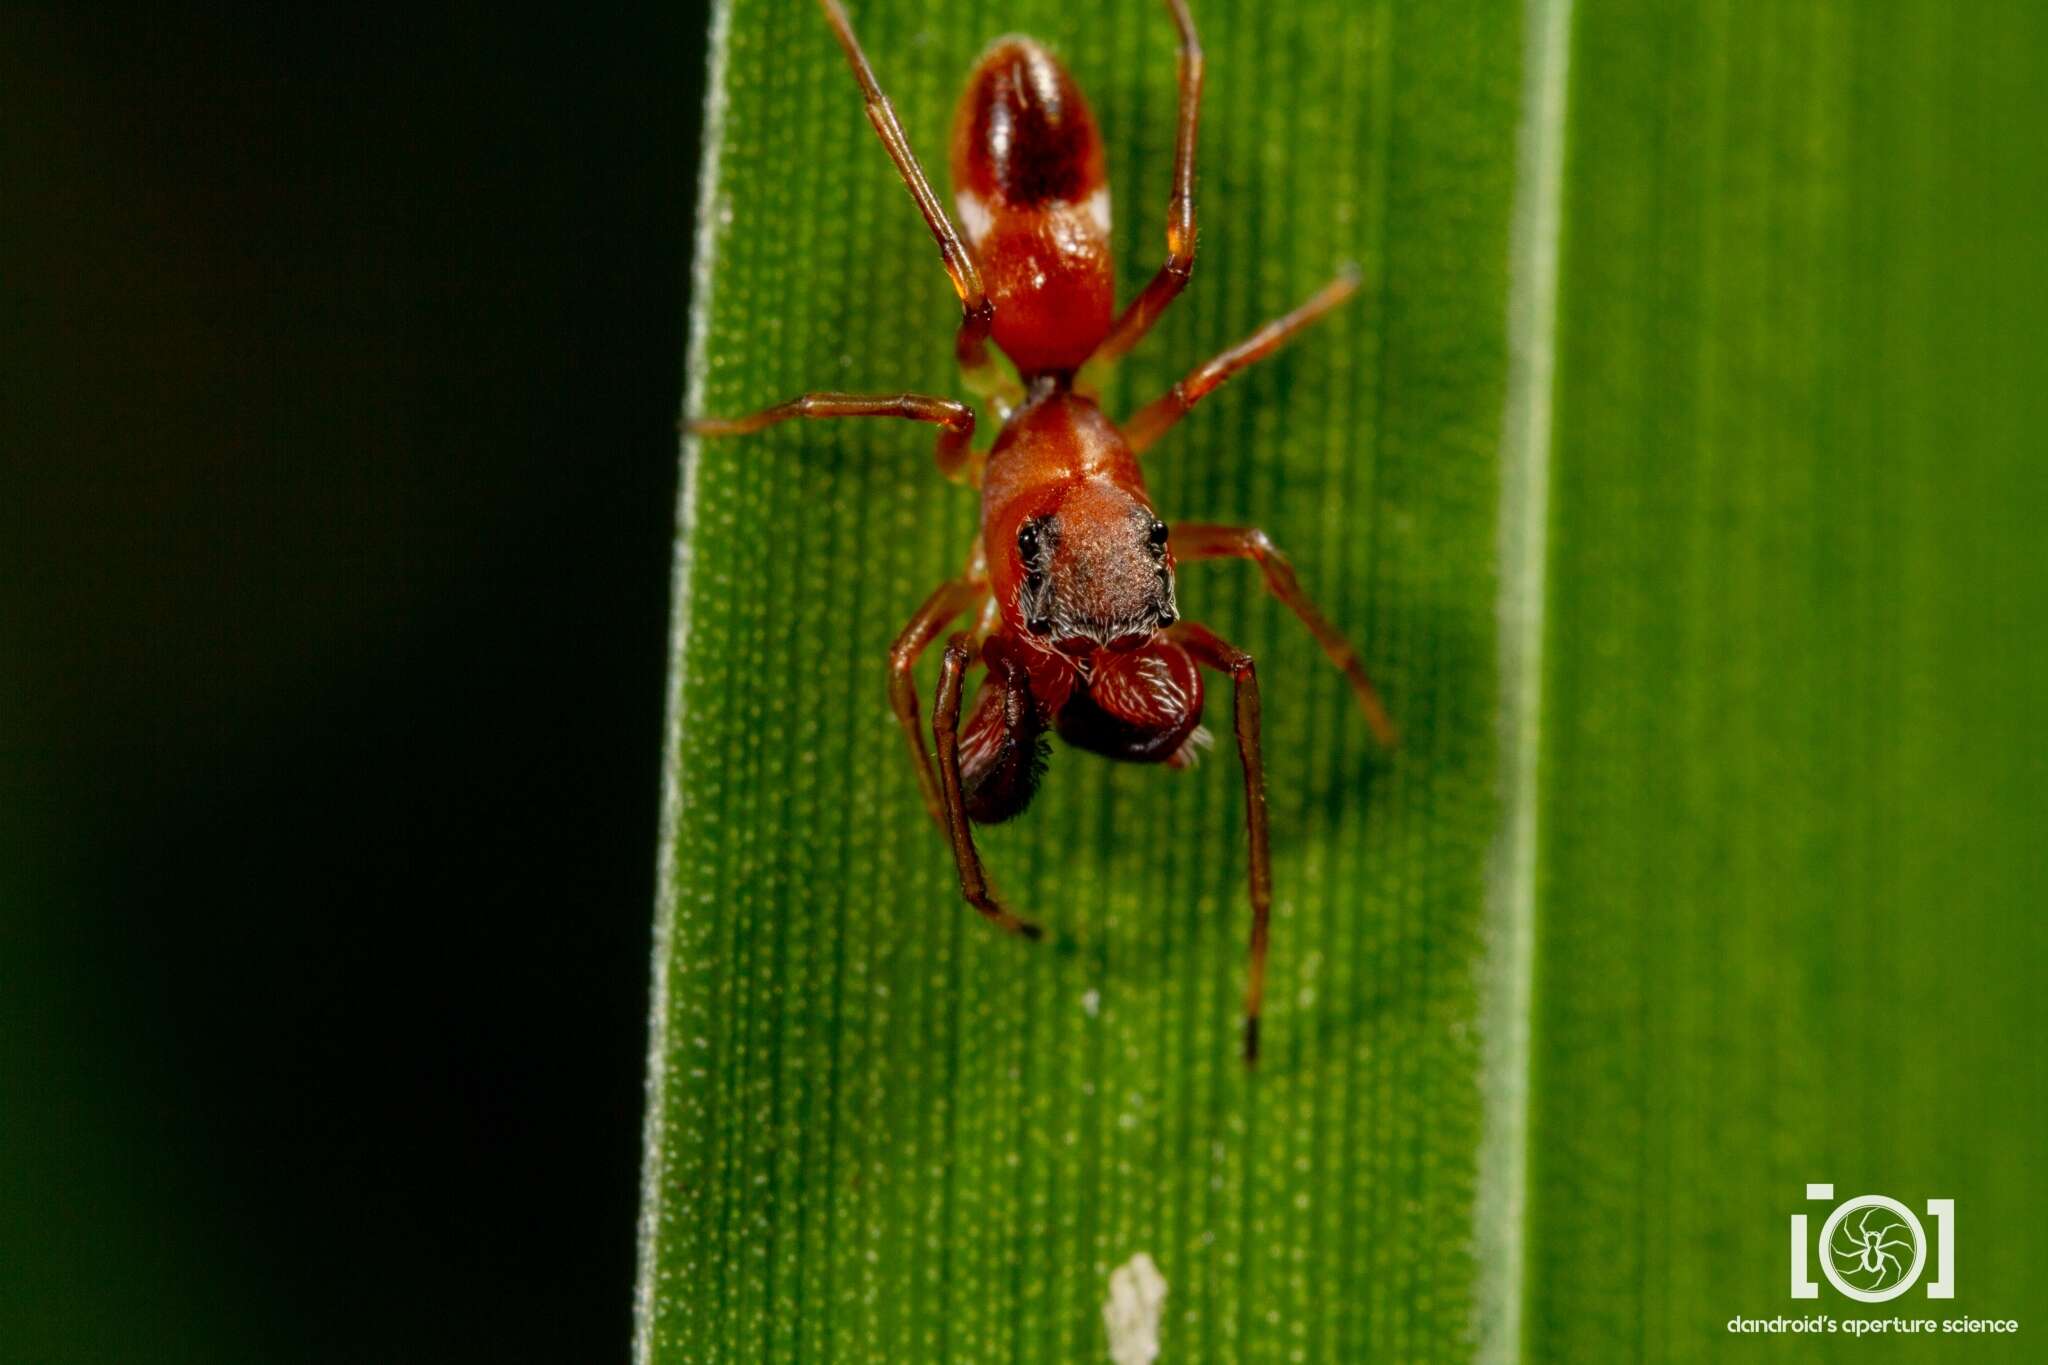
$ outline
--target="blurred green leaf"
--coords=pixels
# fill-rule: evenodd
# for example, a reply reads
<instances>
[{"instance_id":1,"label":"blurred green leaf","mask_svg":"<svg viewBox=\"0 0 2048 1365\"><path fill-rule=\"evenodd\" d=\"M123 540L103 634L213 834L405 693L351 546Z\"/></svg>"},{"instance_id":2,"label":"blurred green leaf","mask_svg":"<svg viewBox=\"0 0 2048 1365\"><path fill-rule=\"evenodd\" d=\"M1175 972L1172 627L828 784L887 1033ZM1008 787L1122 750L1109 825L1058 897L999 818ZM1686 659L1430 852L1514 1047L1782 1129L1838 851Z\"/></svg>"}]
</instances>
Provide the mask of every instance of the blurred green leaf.
<instances>
[{"instance_id":1,"label":"blurred green leaf","mask_svg":"<svg viewBox=\"0 0 2048 1365\"><path fill-rule=\"evenodd\" d=\"M1785 1314L1785 1228L1807 1182L1963 1201L1968 1259L1956 1311L2017 1315L2044 1241L2029 1225L2047 1083L2030 1050L2047 865L2028 833L2043 771L2026 727L2042 664L2041 405L2042 19L2009 4L1967 19L1937 5L1635 6L1612 0L1435 5L1199 0L1209 73L1201 156L1202 257L1192 289L1104 395L1125 413L1353 260L1368 281L1359 304L1198 409L1154 463L1164 512L1265 525L1380 677L1406 737L1398 756L1377 755L1339 680L1242 565L1184 573L1182 607L1257 653L1267 699L1277 898L1267 1060L1251 1075L1234 1060L1246 921L1239 785L1228 750L1192 772L1119 768L1061 749L1035 809L982 844L1010 898L1061 933L1066 950L1003 940L958 903L946 850L924 821L882 688L889 639L971 543L973 499L936 478L920 432L842 422L685 449L639 1329L649 1359L1106 1360L1101 1310L1112 1269L1145 1252L1165 1278L1164 1359L1682 1358L1725 1349L1728 1317ZM809 388L950 393L951 293L813 5L733 0L719 21L691 375L693 412L737 413ZM1068 60L1109 137L1126 295L1160 257L1173 110L1172 28L1154 0L1092 7L865 0L853 17L928 169L941 174L952 101L976 51L1003 31L1031 31Z\"/></svg>"},{"instance_id":2,"label":"blurred green leaf","mask_svg":"<svg viewBox=\"0 0 2048 1365\"><path fill-rule=\"evenodd\" d=\"M1528 1298L1529 1352L1535 1359L1721 1359L1734 1352L1724 1324L1735 1316L2018 1317L2022 1337L1846 1343L1851 1358L2039 1359L2039 1276L2048 1269L2039 1150L2048 1134L2048 1069L2040 1055L2048 864L2039 832L2045 773L2038 724L2048 650L2048 485L2041 462L2048 417L2043 135L2048 123L2048 12L2027 3L1652 5L1596 0L1578 13L1559 314L1544 744ZM1957 1198L1959 1283L1952 1305L1911 1294L1869 1309L1832 1294L1798 1305L1786 1296L1786 1228L1810 1181L1908 1202ZM1805 1339L1739 1345L1805 1361L1826 1349Z\"/></svg>"}]
</instances>

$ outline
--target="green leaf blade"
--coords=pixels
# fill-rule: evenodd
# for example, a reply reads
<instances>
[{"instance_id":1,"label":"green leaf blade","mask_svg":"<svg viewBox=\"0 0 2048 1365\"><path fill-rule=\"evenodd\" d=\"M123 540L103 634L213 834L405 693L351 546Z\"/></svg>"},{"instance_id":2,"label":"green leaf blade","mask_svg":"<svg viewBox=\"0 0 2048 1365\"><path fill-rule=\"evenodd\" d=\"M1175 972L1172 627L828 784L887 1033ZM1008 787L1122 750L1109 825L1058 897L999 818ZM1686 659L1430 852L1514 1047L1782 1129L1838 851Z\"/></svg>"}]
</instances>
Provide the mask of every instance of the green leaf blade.
<instances>
[{"instance_id":1,"label":"green leaf blade","mask_svg":"<svg viewBox=\"0 0 2048 1365\"><path fill-rule=\"evenodd\" d=\"M1340 683L1243 565L1184 575L1183 607L1257 653L1266 692L1277 893L1267 1066L1251 1077L1233 1059L1243 966L1242 813L1229 754L1189 775L1114 768L1062 751L1036 810L982 840L1004 890L1066 936L1064 949L1002 941L960 906L881 699L881 654L912 605L967 552L972 503L930 476L923 437L838 426L688 450L641 1319L647 1358L1088 1360L1106 1355L1099 1311L1111 1269L1144 1251L1167 1276L1166 1359L1700 1359L1728 1349L1727 1318L1787 1314L1785 1229L1807 1182L1959 1202L1968 1238L1960 1313L2015 1314L2048 1250L2036 1218L2048 1069L2033 1053L2044 946L2035 699L2048 655L2044 347L2043 16L2025 6L1661 6L1531 0L1527 8L1202 4L1209 67L1197 284L1104 395L1124 413L1354 259L1368 288L1311 340L1204 404L1153 462L1163 512L1266 525L1381 676L1407 739L1398 758L1375 755ZM700 411L739 412L810 386L948 391L949 292L808 8L740 0L732 10L692 368ZM1126 294L1157 260L1174 91L1169 26L1148 0L1107 17L1027 0L1003 14L1065 55L1109 132ZM994 26L936 3L876 0L855 16L916 142L936 169L956 83ZM1756 1349L1806 1359L1814 1342L1782 1337ZM1940 1352L1865 1340L1857 1356Z\"/></svg>"},{"instance_id":2,"label":"green leaf blade","mask_svg":"<svg viewBox=\"0 0 2048 1365\"><path fill-rule=\"evenodd\" d=\"M2015 5L1642 6L1580 0L1561 305L1548 628L1527 1335L1531 1358L1710 1360L1737 1349L1810 1360L1841 1341L1730 1339L1728 1318L1791 1315L2026 1318L2044 1251L2037 1151L2048 1101L2030 986L2044 953L2038 774L2010 756L2034 751L2048 576L2039 552L2043 267L2014 231L2048 206L2038 162L2044 29L2038 9ZM1786 1233L1809 1180L1908 1201L1957 1197L1966 1271L1953 1304L1912 1293L1881 1308L1788 1297ZM2028 1358L2028 1347L1983 1337L1852 1343L1844 1358Z\"/></svg>"},{"instance_id":3,"label":"green leaf blade","mask_svg":"<svg viewBox=\"0 0 2048 1365\"><path fill-rule=\"evenodd\" d=\"M1476 981L1484 862L1493 827L1493 550L1518 15L1504 4L1424 26L1403 11L1206 5L1201 265L1185 299L1104 397L1125 412L1355 259L1367 272L1365 300L1303 344L1209 400L1160 451L1155 491L1166 514L1266 525L1381 675L1405 729L1399 758L1377 756L1341 682L1244 565L1186 575L1183 607L1257 653L1267 701L1277 900L1267 1064L1249 1076L1235 1058L1245 939L1242 800L1229 742L1193 773L1119 769L1062 749L1034 810L983 840L1003 890L1078 945L1066 952L1001 940L959 903L944 847L924 821L882 690L886 644L928 588L965 557L975 510L930 471L927 438L875 424L815 424L693 451L664 890L668 898L641 1330L651 1358L1106 1359L1100 1310L1110 1270L1142 1250L1167 1276L1166 1349L1187 1359L1458 1355L1471 1313L1470 1205L1479 1114ZM739 2L731 10L700 335L701 411L742 411L811 387L958 392L946 363L950 299L927 238L868 129L823 23L808 6ZM1003 30L1033 31L1068 59L1109 135L1123 281L1133 289L1160 256L1173 94L1171 27L1150 3L1099 16L1037 1L987 19L941 5L863 4L854 19L929 169L940 170L951 100L976 50Z\"/></svg>"}]
</instances>

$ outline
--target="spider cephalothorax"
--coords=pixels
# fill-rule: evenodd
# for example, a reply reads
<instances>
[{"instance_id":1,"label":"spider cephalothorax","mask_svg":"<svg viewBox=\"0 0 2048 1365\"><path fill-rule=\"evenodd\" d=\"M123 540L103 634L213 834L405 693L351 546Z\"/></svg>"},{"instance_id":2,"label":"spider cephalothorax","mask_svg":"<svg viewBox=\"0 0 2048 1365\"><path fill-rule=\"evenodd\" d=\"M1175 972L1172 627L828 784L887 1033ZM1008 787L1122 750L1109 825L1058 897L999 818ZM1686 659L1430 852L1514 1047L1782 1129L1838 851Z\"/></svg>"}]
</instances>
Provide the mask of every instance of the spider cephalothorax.
<instances>
[{"instance_id":1,"label":"spider cephalothorax","mask_svg":"<svg viewBox=\"0 0 2048 1365\"><path fill-rule=\"evenodd\" d=\"M1250 528L1161 521L1147 493L1139 456L1203 396L1352 295L1357 280L1347 272L1293 311L1206 364L1119 426L1074 381L1078 370L1111 364L1141 339L1190 278L1195 252L1194 157L1203 60L1186 0L1165 0L1180 35L1180 104L1165 264L1121 314L1115 314L1107 173L1100 133L1077 86L1052 53L1026 37L998 39L975 66L955 119L950 162L964 239L931 188L838 0L819 0L865 96L869 117L932 232L963 309L954 347L970 388L993 398L1002 427L985 457L972 452L975 411L952 398L812 393L738 420L696 422L700 435L743 434L792 417L891 416L939 426L935 455L945 475L981 486L981 536L961 576L938 587L900 635L891 654L890 691L927 809L952 846L963 898L1000 926L1036 938L1038 929L1003 906L984 875L970 825L1010 819L1027 808L1045 770L1048 734L1113 759L1187 767L1202 744L1203 667L1232 677L1235 731L1245 782L1252 919L1244 1056L1256 1060L1271 891L1257 682L1252 657L1179 614L1176 563L1224 557L1250 559L1348 677L1376 735L1391 744L1393 731L1354 650L1315 609L1264 532ZM927 750L911 668L949 623L966 613L977 623L948 641ZM964 675L977 662L986 673L963 717ZM993 339L1024 381L1005 373L988 351Z\"/></svg>"},{"instance_id":2,"label":"spider cephalothorax","mask_svg":"<svg viewBox=\"0 0 2048 1365\"><path fill-rule=\"evenodd\" d=\"M1031 636L1085 666L1097 650L1121 651L1141 647L1178 619L1167 527L1145 501L1103 479L1081 483L1067 491L1057 511L1028 519L1019 530L1018 551L1020 570L1016 615Z\"/></svg>"}]
</instances>

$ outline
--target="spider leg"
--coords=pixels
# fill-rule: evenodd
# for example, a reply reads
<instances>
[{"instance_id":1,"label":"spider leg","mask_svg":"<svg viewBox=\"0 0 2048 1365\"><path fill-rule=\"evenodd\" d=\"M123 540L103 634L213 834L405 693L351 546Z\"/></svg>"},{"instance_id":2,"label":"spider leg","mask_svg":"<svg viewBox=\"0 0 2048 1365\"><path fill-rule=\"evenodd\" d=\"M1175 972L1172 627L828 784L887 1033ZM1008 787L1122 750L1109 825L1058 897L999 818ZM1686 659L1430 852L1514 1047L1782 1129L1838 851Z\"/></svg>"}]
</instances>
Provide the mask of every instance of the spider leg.
<instances>
[{"instance_id":1,"label":"spider leg","mask_svg":"<svg viewBox=\"0 0 2048 1365\"><path fill-rule=\"evenodd\" d=\"M1859 1244L1844 1248L1838 1241L1830 1247L1836 1257L1854 1256L1860 1259L1862 1255L1862 1248ZM1837 1234L1838 1240L1847 1230L1838 1228Z\"/></svg>"},{"instance_id":2,"label":"spider leg","mask_svg":"<svg viewBox=\"0 0 2048 1365\"><path fill-rule=\"evenodd\" d=\"M1349 271L1335 278L1293 311L1269 322L1241 342L1194 369L1165 394L1132 416L1122 427L1132 453L1140 454L1177 422L1200 400L1234 375L1275 352L1282 344L1346 301L1358 289L1357 273Z\"/></svg>"},{"instance_id":3,"label":"spider leg","mask_svg":"<svg viewBox=\"0 0 2048 1365\"><path fill-rule=\"evenodd\" d=\"M1142 339L1191 278L1196 250L1196 217L1194 193L1194 165L1205 60L1186 0L1165 0L1179 33L1179 106L1174 168L1174 183L1167 216L1168 257L1160 270L1125 310L1091 357L1091 364L1111 365Z\"/></svg>"},{"instance_id":4,"label":"spider leg","mask_svg":"<svg viewBox=\"0 0 2048 1365\"><path fill-rule=\"evenodd\" d=\"M1896 1258L1888 1253L1881 1253L1879 1259L1883 1265L1888 1265L1891 1269L1894 1280L1902 1274L1902 1268Z\"/></svg>"},{"instance_id":5,"label":"spider leg","mask_svg":"<svg viewBox=\"0 0 2048 1365\"><path fill-rule=\"evenodd\" d=\"M874 73L839 0L820 0L821 7L862 91L868 117L939 248L943 265L962 306L962 321L956 337L956 357L975 391L997 395L1013 385L1006 382L986 343L995 317L976 261L926 177L890 102Z\"/></svg>"},{"instance_id":6,"label":"spider leg","mask_svg":"<svg viewBox=\"0 0 2048 1365\"><path fill-rule=\"evenodd\" d=\"M1392 748L1398 743L1397 732L1376 689L1351 643L1328 621L1303 590L1291 566L1262 529L1181 522L1171 525L1169 542L1177 559L1190 562L1218 558L1243 558L1257 563L1269 591L1295 614L1335 666L1347 676L1373 735L1383 747Z\"/></svg>"},{"instance_id":7,"label":"spider leg","mask_svg":"<svg viewBox=\"0 0 2048 1365\"><path fill-rule=\"evenodd\" d=\"M1043 930L1036 924L1019 918L1002 905L989 885L974 844L960 779L959 728L963 675L978 650L971 637L964 632L953 635L944 652L933 721L940 794L943 802L944 826L952 845L963 898L984 916L1006 930L1034 940L1043 936ZM1014 676L1004 679L1009 686L1025 686L1023 680Z\"/></svg>"},{"instance_id":8,"label":"spider leg","mask_svg":"<svg viewBox=\"0 0 2048 1365\"><path fill-rule=\"evenodd\" d=\"M904 627L891 648L889 662L889 694L892 707L909 747L920 792L929 815L942 832L948 829L931 751L926 747L913 671L915 664L943 628L963 612L971 609L986 587L976 579L965 577L946 582L936 588Z\"/></svg>"},{"instance_id":9,"label":"spider leg","mask_svg":"<svg viewBox=\"0 0 2048 1365\"><path fill-rule=\"evenodd\" d=\"M933 452L941 474L957 482L973 482L979 467L969 447L976 427L973 408L951 399L911 393L891 395L865 395L815 391L742 417L727 419L701 418L689 424L692 432L701 436L747 435L787 420L851 417L887 417L934 424L941 427Z\"/></svg>"},{"instance_id":10,"label":"spider leg","mask_svg":"<svg viewBox=\"0 0 2048 1365\"><path fill-rule=\"evenodd\" d=\"M1248 843L1248 877L1252 916L1245 1009L1244 1056L1247 1066L1258 1060L1271 902L1271 883L1266 796L1261 737L1261 704L1253 657L1198 624L1184 622L1168 630L1167 635L1186 648L1196 660L1217 671L1229 674L1233 681L1236 735L1244 781Z\"/></svg>"}]
</instances>

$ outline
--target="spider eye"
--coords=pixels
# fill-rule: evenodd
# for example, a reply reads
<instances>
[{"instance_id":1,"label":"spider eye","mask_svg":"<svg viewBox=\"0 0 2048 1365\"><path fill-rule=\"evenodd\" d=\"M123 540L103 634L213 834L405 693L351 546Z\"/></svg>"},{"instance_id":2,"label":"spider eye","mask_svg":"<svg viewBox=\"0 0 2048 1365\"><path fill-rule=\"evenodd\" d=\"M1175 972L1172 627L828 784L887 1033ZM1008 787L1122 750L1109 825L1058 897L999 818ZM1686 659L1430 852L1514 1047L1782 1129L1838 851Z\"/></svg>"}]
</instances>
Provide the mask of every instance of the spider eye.
<instances>
[{"instance_id":1,"label":"spider eye","mask_svg":"<svg viewBox=\"0 0 2048 1365\"><path fill-rule=\"evenodd\" d=\"M1043 636L1051 632L1051 621L1046 618L1035 618L1027 623L1027 628L1035 635Z\"/></svg>"},{"instance_id":2,"label":"spider eye","mask_svg":"<svg viewBox=\"0 0 2048 1365\"><path fill-rule=\"evenodd\" d=\"M1027 592L1036 593L1044 586L1046 575L1042 572L1035 571L1026 575L1024 582L1024 587Z\"/></svg>"},{"instance_id":3,"label":"spider eye","mask_svg":"<svg viewBox=\"0 0 2048 1365\"><path fill-rule=\"evenodd\" d=\"M1154 520L1148 530L1148 543L1155 548L1163 548L1167 542L1169 534L1169 527L1162 521Z\"/></svg>"},{"instance_id":4,"label":"spider eye","mask_svg":"<svg viewBox=\"0 0 2048 1365\"><path fill-rule=\"evenodd\" d=\"M1016 542L1020 556L1027 568L1042 568L1046 559L1058 547L1059 531L1055 518L1049 514L1028 519L1018 529Z\"/></svg>"}]
</instances>

